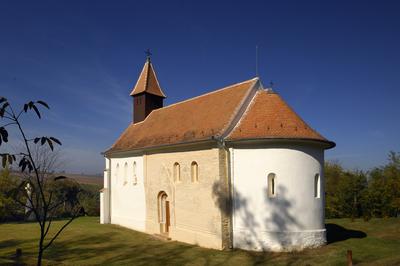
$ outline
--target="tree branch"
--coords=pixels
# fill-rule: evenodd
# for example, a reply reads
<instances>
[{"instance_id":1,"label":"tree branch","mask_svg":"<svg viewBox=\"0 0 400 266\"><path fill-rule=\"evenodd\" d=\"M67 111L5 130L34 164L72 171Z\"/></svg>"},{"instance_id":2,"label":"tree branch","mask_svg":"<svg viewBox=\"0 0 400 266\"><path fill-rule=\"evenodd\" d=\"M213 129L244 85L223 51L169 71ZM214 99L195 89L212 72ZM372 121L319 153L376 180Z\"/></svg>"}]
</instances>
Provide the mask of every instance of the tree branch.
<instances>
[{"instance_id":1,"label":"tree branch","mask_svg":"<svg viewBox=\"0 0 400 266\"><path fill-rule=\"evenodd\" d=\"M16 119L20 119L19 118L23 112L25 110L22 109L16 117Z\"/></svg>"},{"instance_id":2,"label":"tree branch","mask_svg":"<svg viewBox=\"0 0 400 266\"><path fill-rule=\"evenodd\" d=\"M64 199L63 201L61 201L51 207L49 207L49 211L53 211L54 210L60 206L64 203Z\"/></svg>"},{"instance_id":3,"label":"tree branch","mask_svg":"<svg viewBox=\"0 0 400 266\"><path fill-rule=\"evenodd\" d=\"M76 213L76 214L73 215L68 222L63 225L59 230L52 238L48 244L43 247L43 251L47 249L53 242L58 236L72 221L78 217L79 217L79 209Z\"/></svg>"},{"instance_id":4,"label":"tree branch","mask_svg":"<svg viewBox=\"0 0 400 266\"><path fill-rule=\"evenodd\" d=\"M12 122L8 123L2 126L3 127L5 127L10 125L17 124L15 122Z\"/></svg>"},{"instance_id":5,"label":"tree branch","mask_svg":"<svg viewBox=\"0 0 400 266\"><path fill-rule=\"evenodd\" d=\"M5 113L9 114L7 115L14 116L12 114L5 109L4 108ZM10 108L10 105L9 106Z\"/></svg>"},{"instance_id":6,"label":"tree branch","mask_svg":"<svg viewBox=\"0 0 400 266\"><path fill-rule=\"evenodd\" d=\"M10 120L13 121L15 121L12 117L5 115L2 117ZM7 113L8 113L8 112L7 111Z\"/></svg>"},{"instance_id":7,"label":"tree branch","mask_svg":"<svg viewBox=\"0 0 400 266\"><path fill-rule=\"evenodd\" d=\"M28 208L32 210L33 210L33 207L31 206L26 205L26 204L21 201L17 199L14 199L15 201L23 207Z\"/></svg>"},{"instance_id":8,"label":"tree branch","mask_svg":"<svg viewBox=\"0 0 400 266\"><path fill-rule=\"evenodd\" d=\"M29 160L31 161L36 177L39 189L43 204L47 204L39 175L38 170L33 159L32 152L31 154L30 148L28 143L28 139L25 134L19 121L15 115L11 105L9 105L13 117L16 123L23 138L28 154ZM43 225L45 224L46 218L47 217L43 216Z\"/></svg>"},{"instance_id":9,"label":"tree branch","mask_svg":"<svg viewBox=\"0 0 400 266\"><path fill-rule=\"evenodd\" d=\"M30 209L34 212L36 219L38 222L40 226L41 227L42 227L41 220L39 219L40 217L36 209L38 207L36 206L35 208L32 200L26 193L25 197L26 196L31 205L32 206L28 206L22 202L21 202L16 196L14 200L18 203L24 207L26 207Z\"/></svg>"}]
</instances>

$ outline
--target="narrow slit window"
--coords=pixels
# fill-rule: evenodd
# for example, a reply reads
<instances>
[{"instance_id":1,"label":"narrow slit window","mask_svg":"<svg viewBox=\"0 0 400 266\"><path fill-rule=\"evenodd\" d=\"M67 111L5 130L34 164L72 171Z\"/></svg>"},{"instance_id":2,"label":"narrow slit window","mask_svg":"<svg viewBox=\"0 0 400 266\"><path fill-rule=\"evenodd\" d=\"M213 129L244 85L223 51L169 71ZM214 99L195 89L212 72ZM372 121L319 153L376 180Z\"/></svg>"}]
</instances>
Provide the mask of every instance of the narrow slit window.
<instances>
[{"instance_id":1,"label":"narrow slit window","mask_svg":"<svg viewBox=\"0 0 400 266\"><path fill-rule=\"evenodd\" d=\"M118 184L119 174L119 164L116 165L115 178L115 183Z\"/></svg>"},{"instance_id":2,"label":"narrow slit window","mask_svg":"<svg viewBox=\"0 0 400 266\"><path fill-rule=\"evenodd\" d=\"M276 175L274 173L270 173L269 175L268 173L268 196L271 197L275 197L276 195Z\"/></svg>"},{"instance_id":3,"label":"narrow slit window","mask_svg":"<svg viewBox=\"0 0 400 266\"><path fill-rule=\"evenodd\" d=\"M135 185L137 184L137 180L136 165L136 161L134 161L133 166L133 184Z\"/></svg>"},{"instance_id":4,"label":"narrow slit window","mask_svg":"<svg viewBox=\"0 0 400 266\"><path fill-rule=\"evenodd\" d=\"M198 174L198 166L197 162L193 161L191 164L191 178L192 182L197 182L199 181Z\"/></svg>"},{"instance_id":5,"label":"narrow slit window","mask_svg":"<svg viewBox=\"0 0 400 266\"><path fill-rule=\"evenodd\" d=\"M125 161L123 173L124 179L124 184L125 186L127 182L128 168L128 163L126 162Z\"/></svg>"},{"instance_id":6,"label":"narrow slit window","mask_svg":"<svg viewBox=\"0 0 400 266\"><path fill-rule=\"evenodd\" d=\"M180 171L180 167L179 163L176 162L173 167L173 171L174 181L176 182L180 182L181 180Z\"/></svg>"},{"instance_id":7,"label":"narrow slit window","mask_svg":"<svg viewBox=\"0 0 400 266\"><path fill-rule=\"evenodd\" d=\"M318 174L317 173L314 177L314 197L316 198L320 198L320 175Z\"/></svg>"}]
</instances>

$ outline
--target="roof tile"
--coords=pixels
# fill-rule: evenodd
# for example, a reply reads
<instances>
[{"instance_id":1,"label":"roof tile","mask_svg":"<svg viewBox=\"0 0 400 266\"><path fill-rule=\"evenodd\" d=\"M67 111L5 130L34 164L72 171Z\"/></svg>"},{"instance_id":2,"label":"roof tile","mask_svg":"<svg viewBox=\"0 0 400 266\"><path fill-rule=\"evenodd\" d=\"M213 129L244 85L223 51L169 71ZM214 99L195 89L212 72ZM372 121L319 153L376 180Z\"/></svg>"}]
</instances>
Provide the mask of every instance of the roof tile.
<instances>
[{"instance_id":1,"label":"roof tile","mask_svg":"<svg viewBox=\"0 0 400 266\"><path fill-rule=\"evenodd\" d=\"M130 95L132 96L135 95L145 92L155 95L160 96L165 98L166 97L161 88L157 79L152 63L148 60L147 60L144 66L137 82Z\"/></svg>"},{"instance_id":2,"label":"roof tile","mask_svg":"<svg viewBox=\"0 0 400 266\"><path fill-rule=\"evenodd\" d=\"M327 142L328 140L323 137L304 122L288 105L278 94L270 91L260 90L254 97L251 103L237 125L227 137L227 140L254 139L263 138L280 138L284 139L288 138L293 139L309 139Z\"/></svg>"},{"instance_id":3,"label":"roof tile","mask_svg":"<svg viewBox=\"0 0 400 266\"><path fill-rule=\"evenodd\" d=\"M132 124L125 130L108 152L132 150L156 146L166 145L210 139L221 135L228 126L244 100L258 79L252 79L247 81L229 86L219 90L152 111L144 121Z\"/></svg>"},{"instance_id":4,"label":"roof tile","mask_svg":"<svg viewBox=\"0 0 400 266\"><path fill-rule=\"evenodd\" d=\"M144 121L129 125L120 137L106 153L139 149L212 139L214 137L221 137L227 135L224 140L231 141L254 139L289 139L314 140L327 143L329 147L335 147L334 143L329 141L305 123L288 105L277 93L262 89L258 90L243 114L239 112L240 108L245 105L246 100L257 86L258 78L240 83L165 107L152 111ZM242 115L237 123L229 133L232 122L238 119L237 115Z\"/></svg>"}]
</instances>

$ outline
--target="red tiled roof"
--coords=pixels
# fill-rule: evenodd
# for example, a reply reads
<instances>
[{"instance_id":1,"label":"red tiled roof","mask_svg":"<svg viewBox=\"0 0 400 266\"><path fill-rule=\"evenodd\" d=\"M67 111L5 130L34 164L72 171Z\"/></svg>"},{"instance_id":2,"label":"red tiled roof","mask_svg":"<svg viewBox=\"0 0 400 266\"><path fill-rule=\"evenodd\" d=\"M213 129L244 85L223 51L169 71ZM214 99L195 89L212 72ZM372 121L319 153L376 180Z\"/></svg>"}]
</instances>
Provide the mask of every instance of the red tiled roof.
<instances>
[{"instance_id":1,"label":"red tiled roof","mask_svg":"<svg viewBox=\"0 0 400 266\"><path fill-rule=\"evenodd\" d=\"M154 69L150 60L147 60L144 66L137 82L133 89L132 88L131 96L139 94L143 92L146 92L155 95L160 96L165 98L166 97L161 88L157 79Z\"/></svg>"},{"instance_id":2,"label":"red tiled roof","mask_svg":"<svg viewBox=\"0 0 400 266\"><path fill-rule=\"evenodd\" d=\"M212 92L152 111L144 121L130 124L110 149L106 153L172 145L176 144L223 138L227 141L262 139L309 140L326 143L328 148L335 147L334 143L326 139L304 122L287 104L277 93L259 88L258 77L244 82L235 84L216 91ZM250 103L248 101L253 97Z\"/></svg>"},{"instance_id":3,"label":"red tiled roof","mask_svg":"<svg viewBox=\"0 0 400 266\"><path fill-rule=\"evenodd\" d=\"M107 152L122 151L174 144L185 142L190 142L210 139L213 137L218 137L222 135L240 108L244 100L259 79L252 79L247 81L229 86L219 90L152 111L144 121L129 125L116 142Z\"/></svg>"},{"instance_id":4,"label":"red tiled roof","mask_svg":"<svg viewBox=\"0 0 400 266\"><path fill-rule=\"evenodd\" d=\"M259 90L236 126L226 138L228 140L257 139L275 138L284 139L305 139L330 142L305 123L288 105L278 94L271 91Z\"/></svg>"}]
</instances>

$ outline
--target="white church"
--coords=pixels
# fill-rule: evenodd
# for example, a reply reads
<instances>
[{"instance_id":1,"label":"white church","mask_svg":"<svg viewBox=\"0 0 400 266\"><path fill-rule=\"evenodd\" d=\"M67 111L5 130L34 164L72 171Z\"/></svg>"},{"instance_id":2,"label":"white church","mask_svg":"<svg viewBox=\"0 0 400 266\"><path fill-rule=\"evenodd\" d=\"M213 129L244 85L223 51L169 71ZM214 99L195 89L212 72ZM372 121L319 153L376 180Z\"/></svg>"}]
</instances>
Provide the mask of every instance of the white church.
<instances>
[{"instance_id":1,"label":"white church","mask_svg":"<svg viewBox=\"0 0 400 266\"><path fill-rule=\"evenodd\" d=\"M324 151L334 147L335 143L327 140L303 121L276 92L263 86L258 77L221 88L202 95L163 107L166 96L159 83L152 62L148 57L142 71L130 95L133 99L133 120L110 148L104 152L105 158L104 187L101 191L101 223L110 223L165 238L216 249L226 249L235 248L259 251L288 251L320 246L326 244L326 232L324 220Z\"/></svg>"}]
</instances>

